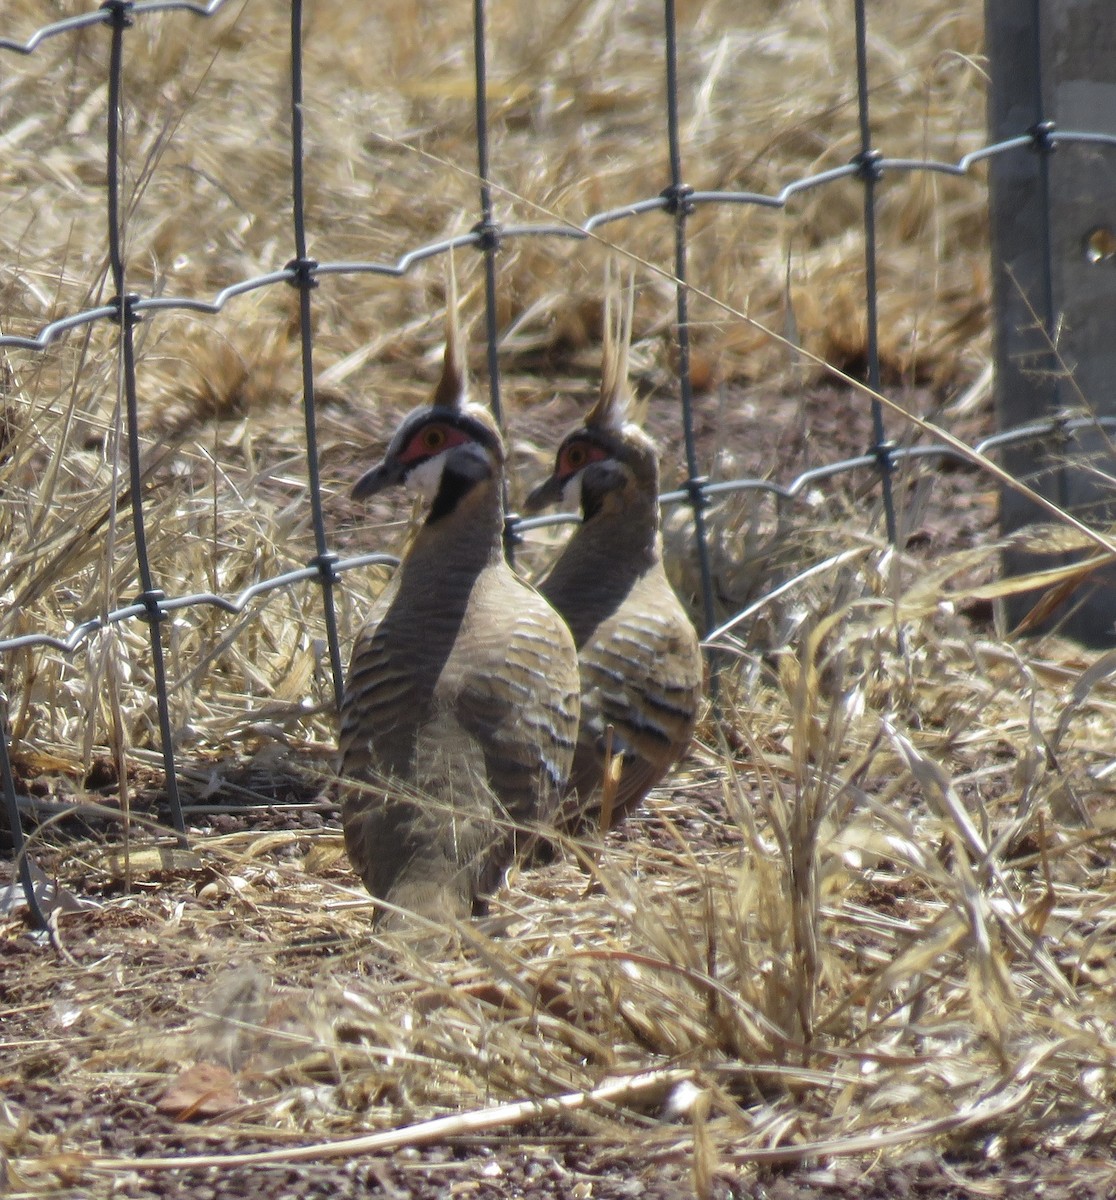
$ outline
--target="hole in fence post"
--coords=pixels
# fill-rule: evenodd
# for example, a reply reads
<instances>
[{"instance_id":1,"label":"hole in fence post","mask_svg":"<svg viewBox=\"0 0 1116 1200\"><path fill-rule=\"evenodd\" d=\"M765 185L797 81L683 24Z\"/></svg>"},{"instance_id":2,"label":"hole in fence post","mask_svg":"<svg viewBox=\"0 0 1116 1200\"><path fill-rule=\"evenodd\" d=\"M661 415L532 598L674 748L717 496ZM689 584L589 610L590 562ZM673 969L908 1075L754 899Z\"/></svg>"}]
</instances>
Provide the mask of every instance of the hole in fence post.
<instances>
[{"instance_id":1,"label":"hole in fence post","mask_svg":"<svg viewBox=\"0 0 1116 1200\"><path fill-rule=\"evenodd\" d=\"M1108 227L1096 227L1088 234L1085 240L1084 253L1085 261L1091 265L1095 265L1111 261L1116 255L1116 234Z\"/></svg>"}]
</instances>

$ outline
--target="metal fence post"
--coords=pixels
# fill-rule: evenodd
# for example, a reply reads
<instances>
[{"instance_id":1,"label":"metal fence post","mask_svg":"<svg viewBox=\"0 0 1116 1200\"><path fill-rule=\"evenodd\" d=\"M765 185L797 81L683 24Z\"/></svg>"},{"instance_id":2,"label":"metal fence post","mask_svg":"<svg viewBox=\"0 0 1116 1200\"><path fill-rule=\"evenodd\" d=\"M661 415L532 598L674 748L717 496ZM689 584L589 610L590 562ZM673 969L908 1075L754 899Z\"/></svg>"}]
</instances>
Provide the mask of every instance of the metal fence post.
<instances>
[{"instance_id":1,"label":"metal fence post","mask_svg":"<svg viewBox=\"0 0 1116 1200\"><path fill-rule=\"evenodd\" d=\"M990 66L989 126L993 142L1030 132L1031 147L993 158L990 168L997 408L1000 427L1009 428L1061 413L1116 415L1116 169L1116 149L1059 135L1062 129L1116 134L1116 29L1110 0L986 0L986 41ZM1004 466L1036 489L1094 524L1111 522L1116 513L1116 456L1108 433L1087 427L1046 440L1005 450ZM1054 612L1044 626L1054 624L1090 645L1116 645L1116 569L1097 573ZM1044 517L1034 505L1010 490L1001 492L1001 526L1006 533ZM1017 574L1055 565L1070 555L1037 555L1012 548L1004 553L1005 572ZM1030 593L1009 600L1004 614L1010 626L1023 619L1038 597Z\"/></svg>"}]
</instances>

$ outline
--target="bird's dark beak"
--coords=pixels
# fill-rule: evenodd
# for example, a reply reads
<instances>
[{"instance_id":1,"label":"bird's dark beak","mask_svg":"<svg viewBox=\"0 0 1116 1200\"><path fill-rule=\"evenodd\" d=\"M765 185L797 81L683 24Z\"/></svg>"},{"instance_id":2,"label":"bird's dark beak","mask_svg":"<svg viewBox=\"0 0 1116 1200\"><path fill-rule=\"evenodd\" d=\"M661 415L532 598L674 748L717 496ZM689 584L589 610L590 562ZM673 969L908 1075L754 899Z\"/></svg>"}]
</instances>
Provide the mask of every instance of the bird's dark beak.
<instances>
[{"instance_id":1,"label":"bird's dark beak","mask_svg":"<svg viewBox=\"0 0 1116 1200\"><path fill-rule=\"evenodd\" d=\"M530 513L537 512L543 508L558 503L562 498L563 482L556 474L549 477L529 493L524 504L525 510Z\"/></svg>"},{"instance_id":2,"label":"bird's dark beak","mask_svg":"<svg viewBox=\"0 0 1116 1200\"><path fill-rule=\"evenodd\" d=\"M357 480L351 494L353 499L365 499L376 494L389 487L403 483L404 472L398 461L393 458L388 458L368 471Z\"/></svg>"}]
</instances>

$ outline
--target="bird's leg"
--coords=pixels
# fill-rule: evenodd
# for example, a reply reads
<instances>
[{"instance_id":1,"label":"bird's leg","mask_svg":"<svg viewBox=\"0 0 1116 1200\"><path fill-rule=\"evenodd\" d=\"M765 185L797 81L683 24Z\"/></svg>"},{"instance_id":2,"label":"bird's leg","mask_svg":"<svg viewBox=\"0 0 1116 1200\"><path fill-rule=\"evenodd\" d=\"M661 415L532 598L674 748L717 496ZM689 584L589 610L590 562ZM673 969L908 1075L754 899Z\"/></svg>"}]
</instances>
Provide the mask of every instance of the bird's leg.
<instances>
[{"instance_id":1,"label":"bird's leg","mask_svg":"<svg viewBox=\"0 0 1116 1200\"><path fill-rule=\"evenodd\" d=\"M614 725L608 724L605 731L604 767L602 783L602 793L599 829L602 840L611 827L615 801L623 769L623 751L614 754L613 746L614 738Z\"/></svg>"}]
</instances>

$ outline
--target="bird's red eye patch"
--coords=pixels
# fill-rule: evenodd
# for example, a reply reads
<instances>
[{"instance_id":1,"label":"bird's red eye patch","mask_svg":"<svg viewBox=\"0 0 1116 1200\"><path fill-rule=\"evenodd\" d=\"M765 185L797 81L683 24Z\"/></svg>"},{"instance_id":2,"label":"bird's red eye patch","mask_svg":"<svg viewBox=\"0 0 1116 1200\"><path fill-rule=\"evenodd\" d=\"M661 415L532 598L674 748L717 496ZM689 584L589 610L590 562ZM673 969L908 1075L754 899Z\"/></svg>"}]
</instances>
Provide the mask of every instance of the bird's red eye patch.
<instances>
[{"instance_id":1,"label":"bird's red eye patch","mask_svg":"<svg viewBox=\"0 0 1116 1200\"><path fill-rule=\"evenodd\" d=\"M431 457L470 440L467 434L453 426L441 423L433 423L425 426L418 430L399 455L399 461L403 463L412 463Z\"/></svg>"},{"instance_id":2,"label":"bird's red eye patch","mask_svg":"<svg viewBox=\"0 0 1116 1200\"><path fill-rule=\"evenodd\" d=\"M574 440L563 447L559 455L556 474L561 477L574 474L591 464L605 459L610 456L602 447L585 440Z\"/></svg>"}]
</instances>

